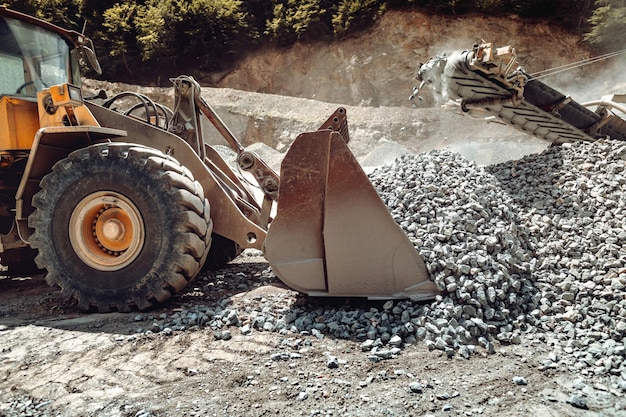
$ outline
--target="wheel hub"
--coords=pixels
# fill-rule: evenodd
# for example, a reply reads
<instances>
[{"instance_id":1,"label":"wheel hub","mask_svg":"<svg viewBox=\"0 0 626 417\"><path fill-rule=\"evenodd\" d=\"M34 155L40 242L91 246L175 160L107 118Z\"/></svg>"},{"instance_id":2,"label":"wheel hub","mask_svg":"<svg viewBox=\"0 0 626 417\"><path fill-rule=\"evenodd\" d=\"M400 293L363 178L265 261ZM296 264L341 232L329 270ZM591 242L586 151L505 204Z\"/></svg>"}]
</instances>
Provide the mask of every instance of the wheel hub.
<instances>
[{"instance_id":1,"label":"wheel hub","mask_svg":"<svg viewBox=\"0 0 626 417\"><path fill-rule=\"evenodd\" d=\"M123 237L125 233L125 229L123 223L116 219L112 219L105 222L102 227L102 234L107 240L114 241L119 241Z\"/></svg>"},{"instance_id":2,"label":"wheel hub","mask_svg":"<svg viewBox=\"0 0 626 417\"><path fill-rule=\"evenodd\" d=\"M112 271L122 269L134 261L141 251L145 240L145 230L141 214L135 205L123 195L110 191L103 191L90 194L81 200L73 211L70 220L70 239L73 249L80 259L92 268L103 271Z\"/></svg>"},{"instance_id":3,"label":"wheel hub","mask_svg":"<svg viewBox=\"0 0 626 417\"><path fill-rule=\"evenodd\" d=\"M133 229L132 220L126 212L117 207L106 206L100 209L93 222L93 235L99 246L111 255L120 256L123 252L127 250L133 241Z\"/></svg>"}]
</instances>

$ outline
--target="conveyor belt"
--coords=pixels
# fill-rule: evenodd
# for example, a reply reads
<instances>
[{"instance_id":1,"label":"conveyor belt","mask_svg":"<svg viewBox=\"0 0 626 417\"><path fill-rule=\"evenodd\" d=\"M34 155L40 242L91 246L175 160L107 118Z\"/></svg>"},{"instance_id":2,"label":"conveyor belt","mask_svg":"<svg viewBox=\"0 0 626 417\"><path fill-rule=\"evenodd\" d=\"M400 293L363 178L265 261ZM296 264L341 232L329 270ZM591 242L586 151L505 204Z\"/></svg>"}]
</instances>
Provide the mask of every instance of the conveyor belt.
<instances>
[{"instance_id":1,"label":"conveyor belt","mask_svg":"<svg viewBox=\"0 0 626 417\"><path fill-rule=\"evenodd\" d=\"M475 45L472 51L457 52L449 56L440 56L432 59L420 68L418 79L439 89L441 93L452 99L460 99L463 110L481 109L520 130L550 142L557 143L576 141L592 141L602 138L626 140L626 122L605 109L597 113L581 105L565 95L523 72L519 67L513 68L512 65L517 63L513 49L508 47L501 52L492 48L490 44ZM496 51L502 54L494 58Z\"/></svg>"},{"instance_id":2,"label":"conveyor belt","mask_svg":"<svg viewBox=\"0 0 626 417\"><path fill-rule=\"evenodd\" d=\"M571 100L557 111L561 119L591 136L595 138L607 137L617 140L626 140L626 121L616 116L610 117L607 119L605 124L600 126L604 116L596 113L585 107L573 100ZM566 96L554 89L538 80L530 79L527 83L524 89L524 96L525 100L542 109L549 111L553 103L557 103L566 99Z\"/></svg>"}]
</instances>

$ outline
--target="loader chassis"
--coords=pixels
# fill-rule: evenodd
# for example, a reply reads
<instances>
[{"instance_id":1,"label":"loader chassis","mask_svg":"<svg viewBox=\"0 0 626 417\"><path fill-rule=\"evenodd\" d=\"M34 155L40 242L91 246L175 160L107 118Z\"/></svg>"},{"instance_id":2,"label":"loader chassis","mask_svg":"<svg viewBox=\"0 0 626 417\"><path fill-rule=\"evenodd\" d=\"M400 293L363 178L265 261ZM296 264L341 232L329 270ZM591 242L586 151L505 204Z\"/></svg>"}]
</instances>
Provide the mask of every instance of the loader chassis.
<instances>
[{"instance_id":1,"label":"loader chassis","mask_svg":"<svg viewBox=\"0 0 626 417\"><path fill-rule=\"evenodd\" d=\"M77 65L70 65L70 54L75 54L71 36L62 36L49 25L45 24L41 26L32 24L30 18L3 13L0 19L0 90L0 233L7 236L0 241L4 248L22 248L27 246L18 235L17 225L14 220L17 208L16 197L37 132L40 128L37 95L37 91L45 86L68 82L81 81ZM14 259L24 258L15 254Z\"/></svg>"}]
</instances>

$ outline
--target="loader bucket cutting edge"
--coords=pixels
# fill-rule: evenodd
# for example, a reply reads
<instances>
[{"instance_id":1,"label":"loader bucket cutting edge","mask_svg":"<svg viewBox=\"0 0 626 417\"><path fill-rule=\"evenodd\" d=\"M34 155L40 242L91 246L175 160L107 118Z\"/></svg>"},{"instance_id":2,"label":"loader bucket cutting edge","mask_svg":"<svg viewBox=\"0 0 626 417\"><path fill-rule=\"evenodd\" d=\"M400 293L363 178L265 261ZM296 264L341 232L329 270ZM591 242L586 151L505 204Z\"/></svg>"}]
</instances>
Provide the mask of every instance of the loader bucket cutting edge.
<instances>
[{"instance_id":1,"label":"loader bucket cutting edge","mask_svg":"<svg viewBox=\"0 0 626 417\"><path fill-rule=\"evenodd\" d=\"M367 297L373 299L411 298L422 299L434 298L440 292L428 274L424 262L402 230L395 222L340 134L329 129L302 134L294 141L281 166L281 181L276 215L269 228L265 243L265 255L277 276L289 287L309 295L323 296Z\"/></svg>"}]
</instances>

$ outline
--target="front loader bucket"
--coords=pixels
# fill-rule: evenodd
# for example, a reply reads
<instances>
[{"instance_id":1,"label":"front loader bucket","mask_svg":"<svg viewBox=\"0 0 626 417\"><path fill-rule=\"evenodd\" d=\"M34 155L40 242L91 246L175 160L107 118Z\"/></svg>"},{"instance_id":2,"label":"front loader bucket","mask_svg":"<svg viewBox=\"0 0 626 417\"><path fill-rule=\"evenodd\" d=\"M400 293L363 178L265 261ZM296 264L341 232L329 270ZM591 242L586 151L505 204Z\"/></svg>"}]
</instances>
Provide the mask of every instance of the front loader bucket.
<instances>
[{"instance_id":1,"label":"front loader bucket","mask_svg":"<svg viewBox=\"0 0 626 417\"><path fill-rule=\"evenodd\" d=\"M405 298L432 298L439 293L434 282L430 279L423 260L392 217L348 147L340 132L326 129L299 135L282 161L277 212L270 226L265 242L265 255L275 274L289 287L309 295L324 296L368 297L374 299Z\"/></svg>"}]
</instances>

